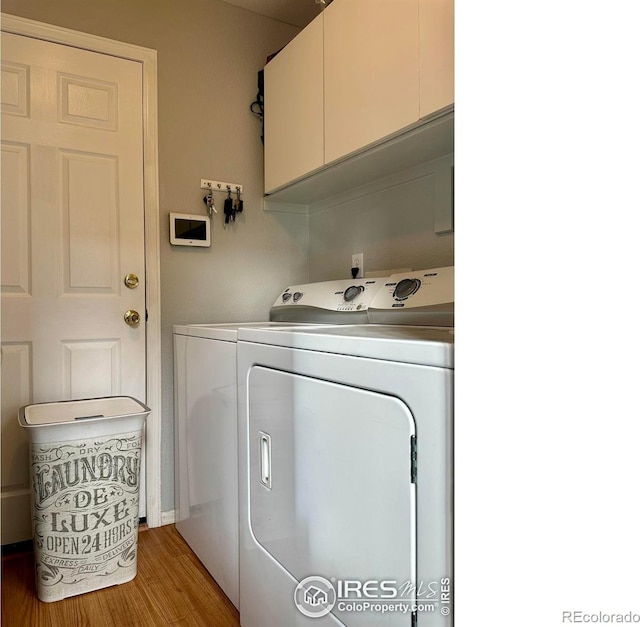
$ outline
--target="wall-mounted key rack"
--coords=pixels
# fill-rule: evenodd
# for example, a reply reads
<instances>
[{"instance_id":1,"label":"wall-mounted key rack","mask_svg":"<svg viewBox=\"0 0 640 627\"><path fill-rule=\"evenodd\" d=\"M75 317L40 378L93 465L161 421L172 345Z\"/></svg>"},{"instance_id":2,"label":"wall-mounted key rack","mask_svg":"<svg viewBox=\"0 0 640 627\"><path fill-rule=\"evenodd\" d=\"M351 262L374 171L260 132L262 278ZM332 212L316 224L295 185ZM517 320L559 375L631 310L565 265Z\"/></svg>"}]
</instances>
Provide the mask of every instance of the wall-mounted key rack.
<instances>
[{"instance_id":1,"label":"wall-mounted key rack","mask_svg":"<svg viewBox=\"0 0 640 627\"><path fill-rule=\"evenodd\" d=\"M236 221L236 215L243 212L244 206L244 201L242 198L242 185L234 183L224 182L205 179L201 179L201 189L209 190L203 198L204 203L207 205L209 216L212 217L214 213L218 213L215 207L214 202L213 192L218 191L226 194L224 201L224 221L225 225L229 224Z\"/></svg>"},{"instance_id":2,"label":"wall-mounted key rack","mask_svg":"<svg viewBox=\"0 0 640 627\"><path fill-rule=\"evenodd\" d=\"M243 186L240 184L227 182L217 181L205 179L201 179L201 189L205 189L215 191L225 192L226 193L230 191L233 193L238 193L242 194L243 190Z\"/></svg>"}]
</instances>

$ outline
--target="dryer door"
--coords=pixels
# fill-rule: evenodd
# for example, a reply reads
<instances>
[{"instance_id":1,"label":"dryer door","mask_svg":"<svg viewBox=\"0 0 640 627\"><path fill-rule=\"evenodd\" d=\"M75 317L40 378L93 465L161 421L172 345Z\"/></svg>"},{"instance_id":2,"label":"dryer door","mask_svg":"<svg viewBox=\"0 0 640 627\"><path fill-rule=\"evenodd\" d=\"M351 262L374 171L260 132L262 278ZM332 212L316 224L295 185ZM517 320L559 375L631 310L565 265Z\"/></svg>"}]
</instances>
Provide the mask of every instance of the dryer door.
<instances>
[{"instance_id":1,"label":"dryer door","mask_svg":"<svg viewBox=\"0 0 640 627\"><path fill-rule=\"evenodd\" d=\"M394 397L331 382L256 366L250 370L249 385L250 524L256 540L272 557L298 581L310 576L321 576L337 585L338 581L376 582L368 587L374 597L377 584L388 579L401 585L416 580L416 527L415 484L411 482L411 436L415 434L414 418L406 405ZM411 625L411 614L340 611L337 604L332 611L345 625L368 627L375 625ZM349 597L362 601L355 591Z\"/></svg>"}]
</instances>

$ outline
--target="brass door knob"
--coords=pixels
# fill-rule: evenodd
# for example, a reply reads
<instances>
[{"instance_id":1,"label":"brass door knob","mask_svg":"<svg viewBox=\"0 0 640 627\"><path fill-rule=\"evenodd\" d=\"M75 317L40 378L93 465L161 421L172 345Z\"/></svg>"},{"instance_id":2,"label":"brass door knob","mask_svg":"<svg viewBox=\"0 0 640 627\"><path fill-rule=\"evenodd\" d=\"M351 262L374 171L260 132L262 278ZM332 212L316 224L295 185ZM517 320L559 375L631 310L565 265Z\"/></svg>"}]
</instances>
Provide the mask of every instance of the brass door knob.
<instances>
[{"instance_id":1,"label":"brass door knob","mask_svg":"<svg viewBox=\"0 0 640 627\"><path fill-rule=\"evenodd\" d=\"M138 276L132 273L130 273L126 275L124 279L124 283L127 288L133 289L137 287L139 283L139 279Z\"/></svg>"},{"instance_id":2,"label":"brass door knob","mask_svg":"<svg viewBox=\"0 0 640 627\"><path fill-rule=\"evenodd\" d=\"M134 327L139 324L141 319L140 315L137 311L133 310L129 310L125 312L124 317L125 322L130 326Z\"/></svg>"}]
</instances>

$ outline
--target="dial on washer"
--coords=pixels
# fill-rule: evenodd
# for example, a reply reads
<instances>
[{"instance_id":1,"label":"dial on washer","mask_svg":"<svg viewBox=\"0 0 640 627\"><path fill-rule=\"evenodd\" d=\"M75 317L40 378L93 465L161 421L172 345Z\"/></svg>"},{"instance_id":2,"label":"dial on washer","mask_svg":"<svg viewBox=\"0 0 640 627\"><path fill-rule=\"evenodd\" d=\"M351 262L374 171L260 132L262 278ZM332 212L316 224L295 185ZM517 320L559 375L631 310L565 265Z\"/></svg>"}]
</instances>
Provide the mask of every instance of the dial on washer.
<instances>
[{"instance_id":1,"label":"dial on washer","mask_svg":"<svg viewBox=\"0 0 640 627\"><path fill-rule=\"evenodd\" d=\"M364 291L364 286L351 286L346 289L344 293L344 298L343 296L345 302L350 302L354 300L360 293Z\"/></svg>"},{"instance_id":2,"label":"dial on washer","mask_svg":"<svg viewBox=\"0 0 640 627\"><path fill-rule=\"evenodd\" d=\"M394 291L393 296L396 300L404 300L410 296L417 292L421 285L420 279L410 278L401 280L396 286Z\"/></svg>"}]
</instances>

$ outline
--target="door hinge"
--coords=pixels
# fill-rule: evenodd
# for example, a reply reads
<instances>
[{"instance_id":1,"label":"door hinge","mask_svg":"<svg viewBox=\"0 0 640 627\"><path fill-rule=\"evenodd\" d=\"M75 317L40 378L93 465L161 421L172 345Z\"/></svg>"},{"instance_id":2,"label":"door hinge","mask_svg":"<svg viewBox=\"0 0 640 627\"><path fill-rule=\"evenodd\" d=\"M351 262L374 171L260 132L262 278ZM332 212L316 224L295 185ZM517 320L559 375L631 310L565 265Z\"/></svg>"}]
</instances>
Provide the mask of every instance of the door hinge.
<instances>
[{"instance_id":1,"label":"door hinge","mask_svg":"<svg viewBox=\"0 0 640 627\"><path fill-rule=\"evenodd\" d=\"M149 318L148 310L145 310L145 322L147 322Z\"/></svg>"},{"instance_id":2,"label":"door hinge","mask_svg":"<svg viewBox=\"0 0 640 627\"><path fill-rule=\"evenodd\" d=\"M417 440L415 435L412 435L410 441L410 454L411 476L411 483L416 483L417 479Z\"/></svg>"}]
</instances>

